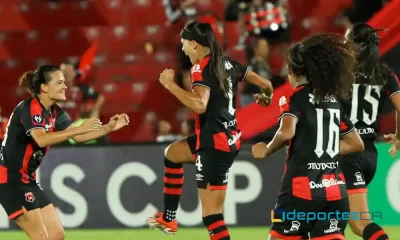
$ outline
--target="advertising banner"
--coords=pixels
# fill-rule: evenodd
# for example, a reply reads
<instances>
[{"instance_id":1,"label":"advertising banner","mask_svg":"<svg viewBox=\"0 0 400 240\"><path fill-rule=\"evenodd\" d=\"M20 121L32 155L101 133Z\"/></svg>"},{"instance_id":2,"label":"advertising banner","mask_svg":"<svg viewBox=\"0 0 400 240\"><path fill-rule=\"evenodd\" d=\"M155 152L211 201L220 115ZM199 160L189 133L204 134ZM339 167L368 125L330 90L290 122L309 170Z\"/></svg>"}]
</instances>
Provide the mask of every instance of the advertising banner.
<instances>
[{"instance_id":1,"label":"advertising banner","mask_svg":"<svg viewBox=\"0 0 400 240\"><path fill-rule=\"evenodd\" d=\"M165 146L157 145L139 145L137 146L127 146L59 148L52 149L46 157L40 169L39 177L41 186L56 206L63 225L67 228L131 228L144 227L146 217L150 216L158 210L162 210L163 202L164 152ZM278 152L267 161L257 161L252 158L249 151L243 150L238 157L229 174L229 187L225 207L225 219L228 225L268 226L270 222L270 212L275 204L275 198L279 189L285 158L285 150ZM181 226L203 226L201 214L201 207L198 197L195 176L195 164L185 166L185 182L178 214ZM15 228L9 222L2 208L0 214L0 228ZM250 149L250 145L243 148Z\"/></svg>"},{"instance_id":2,"label":"advertising banner","mask_svg":"<svg viewBox=\"0 0 400 240\"><path fill-rule=\"evenodd\" d=\"M370 209L372 211L379 211L383 213L383 218L380 224L387 225L400 225L400 160L399 156L395 159L387 153L390 147L387 143L379 143L376 144L378 152L378 164L376 173L372 182L368 188L368 197Z\"/></svg>"},{"instance_id":3,"label":"advertising banner","mask_svg":"<svg viewBox=\"0 0 400 240\"><path fill-rule=\"evenodd\" d=\"M163 157L165 146L161 145L136 145L128 146L54 148L47 155L40 169L38 176L41 186L56 206L63 225L67 228L135 228L144 227L146 217L150 216L158 210L162 210L163 202L163 174L164 170ZM271 214L280 185L286 153L283 149L267 160L254 160L251 155L250 146L244 146L229 174L229 183L224 215L227 224L241 226L269 226L271 221ZM388 146L384 144L378 144L379 157L377 174L369 188L369 204L372 211L378 211L383 213L383 219L379 224L392 225L400 225L400 163L387 154ZM194 165L185 165L185 182L180 206L178 210L178 217L181 226L191 227L202 226L201 209L198 197L195 176L195 169ZM0 229L14 228L1 207L0 212Z\"/></svg>"}]
</instances>

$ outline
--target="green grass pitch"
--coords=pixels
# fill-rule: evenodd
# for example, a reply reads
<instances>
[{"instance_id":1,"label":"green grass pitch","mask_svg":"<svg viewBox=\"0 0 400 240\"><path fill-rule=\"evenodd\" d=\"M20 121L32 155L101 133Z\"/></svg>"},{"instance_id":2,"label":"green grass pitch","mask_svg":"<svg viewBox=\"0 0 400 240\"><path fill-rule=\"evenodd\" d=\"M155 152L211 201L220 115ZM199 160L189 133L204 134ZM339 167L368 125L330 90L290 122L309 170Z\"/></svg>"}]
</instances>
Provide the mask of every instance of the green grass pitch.
<instances>
[{"instance_id":1,"label":"green grass pitch","mask_svg":"<svg viewBox=\"0 0 400 240\"><path fill-rule=\"evenodd\" d=\"M198 228L181 228L175 236L168 236L159 231L145 229L129 230L67 230L66 235L66 240L133 240L137 239L154 240L162 239L175 240L209 240L208 234L206 229ZM230 230L232 240L267 240L268 232L267 228L235 228L231 227ZM0 240L26 240L28 239L25 234L19 231L0 231ZM384 228L392 239L400 239L400 227L396 227L385 227ZM349 228L346 235L346 240L358 240L362 238L356 237Z\"/></svg>"}]
</instances>

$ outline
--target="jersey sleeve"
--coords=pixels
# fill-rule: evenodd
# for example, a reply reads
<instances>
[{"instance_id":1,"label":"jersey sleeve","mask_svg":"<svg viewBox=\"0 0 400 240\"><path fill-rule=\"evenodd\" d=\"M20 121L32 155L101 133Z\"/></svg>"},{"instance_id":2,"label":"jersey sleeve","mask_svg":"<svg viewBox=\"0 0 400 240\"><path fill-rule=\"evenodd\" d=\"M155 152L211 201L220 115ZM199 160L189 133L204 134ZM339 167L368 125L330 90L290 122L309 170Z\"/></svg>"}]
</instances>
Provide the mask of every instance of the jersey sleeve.
<instances>
[{"instance_id":1,"label":"jersey sleeve","mask_svg":"<svg viewBox=\"0 0 400 240\"><path fill-rule=\"evenodd\" d=\"M351 132L355 129L354 124L352 122L345 113L343 107L341 107L341 111L340 116L341 116L340 123L340 128L341 136L345 135Z\"/></svg>"},{"instance_id":2,"label":"jersey sleeve","mask_svg":"<svg viewBox=\"0 0 400 240\"><path fill-rule=\"evenodd\" d=\"M86 84L78 84L79 88L82 92L83 100L97 100L98 96L99 98L99 93L94 90L94 88Z\"/></svg>"},{"instance_id":3,"label":"jersey sleeve","mask_svg":"<svg viewBox=\"0 0 400 240\"><path fill-rule=\"evenodd\" d=\"M37 101L33 100L31 101L26 102L22 105L21 112L21 121L25 129L27 137L28 136L30 136L30 132L34 129L41 129L39 128L45 129L45 122L43 114L43 110L41 106Z\"/></svg>"},{"instance_id":4,"label":"jersey sleeve","mask_svg":"<svg viewBox=\"0 0 400 240\"><path fill-rule=\"evenodd\" d=\"M292 96L288 97L286 96L282 96L279 101L279 103L281 114L279 118L278 123L282 118L282 117L286 115L290 115L296 118L297 123L301 113L301 107L300 94L297 92L295 92Z\"/></svg>"},{"instance_id":5,"label":"jersey sleeve","mask_svg":"<svg viewBox=\"0 0 400 240\"><path fill-rule=\"evenodd\" d=\"M208 75L201 66L200 64L197 64L193 66L191 70L191 74L192 88L196 86L201 86L211 89L210 78Z\"/></svg>"},{"instance_id":6,"label":"jersey sleeve","mask_svg":"<svg viewBox=\"0 0 400 240\"><path fill-rule=\"evenodd\" d=\"M244 81L246 77L249 70L250 70L248 66L245 66L240 63L236 61L232 61L232 62L234 65L234 66L237 71L238 75L238 79L240 82Z\"/></svg>"},{"instance_id":7,"label":"jersey sleeve","mask_svg":"<svg viewBox=\"0 0 400 240\"><path fill-rule=\"evenodd\" d=\"M394 95L398 93L400 93L400 82L398 77L394 72L388 80L384 88L384 89L386 92L388 98L390 98Z\"/></svg>"},{"instance_id":8,"label":"jersey sleeve","mask_svg":"<svg viewBox=\"0 0 400 240\"><path fill-rule=\"evenodd\" d=\"M72 123L68 115L58 106L56 106L57 116L57 118L55 124L55 130L58 131L62 131L68 128Z\"/></svg>"}]
</instances>

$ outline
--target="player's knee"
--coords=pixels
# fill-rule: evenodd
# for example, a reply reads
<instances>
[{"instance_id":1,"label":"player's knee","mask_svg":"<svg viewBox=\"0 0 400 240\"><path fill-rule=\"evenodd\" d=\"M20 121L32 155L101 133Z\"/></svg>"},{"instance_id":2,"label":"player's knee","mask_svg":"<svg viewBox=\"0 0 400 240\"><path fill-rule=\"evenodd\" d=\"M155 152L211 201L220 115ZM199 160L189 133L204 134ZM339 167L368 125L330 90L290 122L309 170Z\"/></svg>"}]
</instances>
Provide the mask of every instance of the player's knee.
<instances>
[{"instance_id":1,"label":"player's knee","mask_svg":"<svg viewBox=\"0 0 400 240\"><path fill-rule=\"evenodd\" d=\"M65 238L65 233L64 229L60 228L62 229L55 229L49 232L49 239L54 240L64 240Z\"/></svg>"},{"instance_id":2,"label":"player's knee","mask_svg":"<svg viewBox=\"0 0 400 240\"><path fill-rule=\"evenodd\" d=\"M30 240L51 240L51 238L49 237L47 232L45 228L41 228L33 231L27 232L28 237L29 235Z\"/></svg>"},{"instance_id":3,"label":"player's knee","mask_svg":"<svg viewBox=\"0 0 400 240\"><path fill-rule=\"evenodd\" d=\"M179 151L179 145L175 144L177 143L173 143L171 144L165 148L164 153L165 158L172 162L179 162L180 155L182 154L182 151Z\"/></svg>"},{"instance_id":4,"label":"player's knee","mask_svg":"<svg viewBox=\"0 0 400 240\"><path fill-rule=\"evenodd\" d=\"M349 221L349 224L351 228L353 233L359 236L362 236L362 234L365 228L369 223L369 221L353 220L355 221Z\"/></svg>"}]
</instances>

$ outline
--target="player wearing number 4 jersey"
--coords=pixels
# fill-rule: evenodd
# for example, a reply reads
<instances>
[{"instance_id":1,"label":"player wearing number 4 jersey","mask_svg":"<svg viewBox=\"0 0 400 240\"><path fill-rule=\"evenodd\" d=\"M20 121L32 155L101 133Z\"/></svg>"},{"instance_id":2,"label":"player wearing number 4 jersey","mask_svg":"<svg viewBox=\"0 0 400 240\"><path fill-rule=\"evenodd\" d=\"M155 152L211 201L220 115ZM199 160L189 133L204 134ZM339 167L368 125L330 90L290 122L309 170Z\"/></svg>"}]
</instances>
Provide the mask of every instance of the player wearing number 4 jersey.
<instances>
[{"instance_id":1,"label":"player wearing number 4 jersey","mask_svg":"<svg viewBox=\"0 0 400 240\"><path fill-rule=\"evenodd\" d=\"M171 144L166 150L165 160L164 195L164 212L148 218L147 222L151 227L161 229L166 233L175 233L177 229L177 223L175 219L183 184L183 170L182 163L192 163L196 158L196 178L202 205L203 221L208 230L212 240L224 240L231 239L223 218L222 212L228 180L228 172L241 146L240 132L237 126L235 111L236 93L238 86L238 81L246 80L260 87L264 93L255 95L256 102L264 106L268 105L271 99L272 89L271 83L267 80L263 79L237 62L222 55L222 50L210 25L206 23L192 22L181 31L181 39L183 46L183 51L187 54L194 65L191 70L192 92L188 92L178 87L173 80L173 70L165 70L160 77L161 84L180 100L183 104L197 113L195 121L196 135Z\"/></svg>"},{"instance_id":2,"label":"player wearing number 4 jersey","mask_svg":"<svg viewBox=\"0 0 400 240\"><path fill-rule=\"evenodd\" d=\"M315 220L308 221L304 218L293 221L273 222L270 232L270 239L310 239L321 240L344 239L343 234L347 221L328 214L330 212L345 212L349 210L345 180L338 166L338 154L363 151L363 143L350 120L345 115L338 98L349 95L352 83L347 80L354 77L353 67L355 60L352 53L352 47L343 43L339 36L325 34L318 34L310 37L299 43L295 44L290 48L288 57L289 81L295 91L291 97L282 96L279 103L282 113L280 120L280 126L274 138L268 145L261 143L254 145L252 150L255 158L262 158L267 157L288 142L288 154L281 189L277 199L275 219L281 218L279 211L290 212L294 211L318 213L325 212L327 216L326 220Z\"/></svg>"},{"instance_id":3,"label":"player wearing number 4 jersey","mask_svg":"<svg viewBox=\"0 0 400 240\"><path fill-rule=\"evenodd\" d=\"M28 89L33 97L23 101L16 106L10 118L0 152L0 203L7 213L10 219L15 220L18 226L28 235L31 240L41 240L45 239L64 240L64 230L57 215L55 208L37 181L35 172L41 164L50 146L67 140L71 138L78 142L85 142L119 129L128 124L128 117L124 114L114 116L107 125L101 126L101 122L97 119L90 119L78 127L71 126L71 121L56 103L60 101L65 101L65 80L61 71L56 66L46 65L40 67L33 72L27 72L20 79L20 85Z\"/></svg>"},{"instance_id":4,"label":"player wearing number 4 jersey","mask_svg":"<svg viewBox=\"0 0 400 240\"><path fill-rule=\"evenodd\" d=\"M365 151L361 153L355 153L344 156L339 160L339 164L344 174L349 195L350 209L353 212L368 212L367 193L367 186L372 180L375 174L377 165L377 150L374 143L377 134L379 118L384 102L389 98L399 113L400 109L400 85L398 80L394 73L384 65L379 62L379 38L377 34L377 30L363 23L361 24L356 24L349 29L345 36L346 41L354 43L358 46L358 50L357 54L358 62L355 81L351 98L342 102L345 111L355 125L365 145ZM384 240L389 238L381 227L369 220L350 220L349 223L354 233L366 239L371 239ZM400 138L400 133L389 135L394 141L398 142ZM390 151L394 156L397 152L396 145ZM400 127L400 115L397 113L397 126Z\"/></svg>"}]
</instances>

